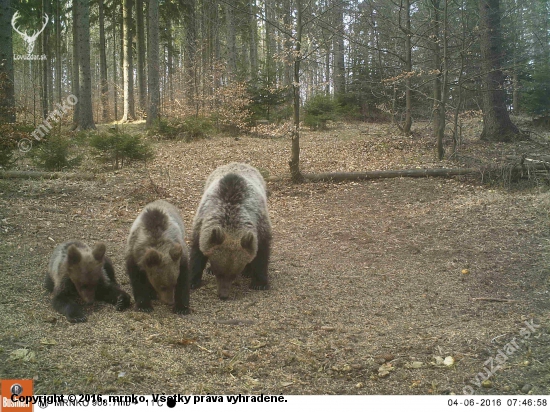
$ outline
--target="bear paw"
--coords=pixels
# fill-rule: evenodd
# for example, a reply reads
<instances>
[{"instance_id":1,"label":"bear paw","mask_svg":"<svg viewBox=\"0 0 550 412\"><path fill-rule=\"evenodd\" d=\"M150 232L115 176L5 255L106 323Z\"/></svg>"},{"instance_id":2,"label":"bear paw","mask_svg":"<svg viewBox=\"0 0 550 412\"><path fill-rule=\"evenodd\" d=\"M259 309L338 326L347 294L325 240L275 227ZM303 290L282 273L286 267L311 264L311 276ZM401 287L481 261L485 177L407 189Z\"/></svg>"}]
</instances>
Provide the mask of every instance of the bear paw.
<instances>
[{"instance_id":1,"label":"bear paw","mask_svg":"<svg viewBox=\"0 0 550 412\"><path fill-rule=\"evenodd\" d=\"M188 307L183 306L181 307L174 307L173 311L175 314L182 315L186 315L190 314L190 308Z\"/></svg>"},{"instance_id":2,"label":"bear paw","mask_svg":"<svg viewBox=\"0 0 550 412\"><path fill-rule=\"evenodd\" d=\"M122 294L118 296L117 301L115 305L117 311L122 311L129 307L130 305L130 296L127 294Z\"/></svg>"},{"instance_id":3,"label":"bear paw","mask_svg":"<svg viewBox=\"0 0 550 412\"><path fill-rule=\"evenodd\" d=\"M250 289L257 290L269 290L270 288L269 284L258 284L254 282L253 281L250 285Z\"/></svg>"},{"instance_id":4,"label":"bear paw","mask_svg":"<svg viewBox=\"0 0 550 412\"><path fill-rule=\"evenodd\" d=\"M143 303L136 303L136 310L140 312L149 313L153 311L153 308L150 303L145 303L141 302Z\"/></svg>"},{"instance_id":5,"label":"bear paw","mask_svg":"<svg viewBox=\"0 0 550 412\"><path fill-rule=\"evenodd\" d=\"M67 316L67 320L71 323L82 323L87 321L87 316L84 314L81 314L77 315Z\"/></svg>"}]
</instances>

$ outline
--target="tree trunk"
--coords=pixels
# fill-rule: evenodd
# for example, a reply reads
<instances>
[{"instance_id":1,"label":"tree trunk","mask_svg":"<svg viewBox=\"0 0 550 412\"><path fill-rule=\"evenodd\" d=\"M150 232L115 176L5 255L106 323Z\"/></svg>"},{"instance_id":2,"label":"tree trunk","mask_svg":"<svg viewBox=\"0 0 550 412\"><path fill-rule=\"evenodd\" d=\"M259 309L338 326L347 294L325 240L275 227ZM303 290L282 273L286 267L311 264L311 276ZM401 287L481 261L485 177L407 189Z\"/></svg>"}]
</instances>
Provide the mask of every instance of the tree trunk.
<instances>
[{"instance_id":1,"label":"tree trunk","mask_svg":"<svg viewBox=\"0 0 550 412\"><path fill-rule=\"evenodd\" d=\"M113 44L112 48L113 52L113 98L114 112L114 116L115 122L118 118L118 89L117 84L118 86L117 77L117 56L116 58L117 43L116 34L118 29L116 24L117 20L116 5L113 10L112 21L112 34Z\"/></svg>"},{"instance_id":2,"label":"tree trunk","mask_svg":"<svg viewBox=\"0 0 550 412\"><path fill-rule=\"evenodd\" d=\"M124 102L123 106L124 110L122 119L123 123L135 119L134 94L133 69L132 40L132 14L133 0L123 0L123 73L124 95Z\"/></svg>"},{"instance_id":3,"label":"tree trunk","mask_svg":"<svg viewBox=\"0 0 550 412\"><path fill-rule=\"evenodd\" d=\"M51 58L48 45L49 41L49 34L50 32L49 25L46 25L41 35L41 46L42 54L46 56L46 59L41 61L42 73L42 102L43 118L46 119L51 108L49 96L50 92L49 88L51 76ZM42 0L42 15L46 14L51 20L50 4L51 2L46 0Z\"/></svg>"},{"instance_id":4,"label":"tree trunk","mask_svg":"<svg viewBox=\"0 0 550 412\"><path fill-rule=\"evenodd\" d=\"M440 126L440 114L442 109L441 83L443 72L442 74L440 40L440 0L431 0L431 4L433 16L433 31L432 36L433 44L434 66L435 74L433 88L433 97L434 101L433 116L433 131L437 144L437 153L440 160L442 159L443 155L442 139L440 140L439 132Z\"/></svg>"},{"instance_id":5,"label":"tree trunk","mask_svg":"<svg viewBox=\"0 0 550 412\"><path fill-rule=\"evenodd\" d=\"M99 9L99 40L100 44L99 48L100 58L100 90L101 94L102 116L102 121L107 122L109 117L108 96L109 92L107 75L106 46L104 23L104 12L103 8L104 6L102 1L98 1Z\"/></svg>"},{"instance_id":6,"label":"tree trunk","mask_svg":"<svg viewBox=\"0 0 550 412\"><path fill-rule=\"evenodd\" d=\"M170 104L174 101L173 78L174 67L173 60L174 41L174 37L172 31L172 22L170 16L168 16L165 21L166 25L166 29L165 30L168 38L166 50L167 56L166 60L167 82L168 99L167 99Z\"/></svg>"},{"instance_id":7,"label":"tree trunk","mask_svg":"<svg viewBox=\"0 0 550 412\"><path fill-rule=\"evenodd\" d=\"M79 65L79 38L80 2L75 0L72 4L72 14L73 36L73 44L72 81L72 94L76 97L78 102L80 99L80 88ZM73 130L79 126L79 120L80 104L73 105Z\"/></svg>"},{"instance_id":8,"label":"tree trunk","mask_svg":"<svg viewBox=\"0 0 550 412\"><path fill-rule=\"evenodd\" d=\"M55 75L56 91L56 101L61 104L62 96L62 63L61 40L61 11L60 0L55 0L55 8L56 12L55 19L55 31L56 41L55 52L56 56L55 61L55 69L56 77Z\"/></svg>"},{"instance_id":9,"label":"tree trunk","mask_svg":"<svg viewBox=\"0 0 550 412\"><path fill-rule=\"evenodd\" d=\"M411 25L410 4L410 0L405 0L406 17L405 38L405 69L407 73L412 73L412 38ZM406 86L405 95L406 105L405 120L403 128L403 132L407 135L410 134L412 123L412 83L411 76L407 74L405 81L405 88Z\"/></svg>"},{"instance_id":10,"label":"tree trunk","mask_svg":"<svg viewBox=\"0 0 550 412\"><path fill-rule=\"evenodd\" d=\"M184 59L184 71L185 93L188 105L194 108L195 104L195 98L197 90L196 67L196 29L195 0L183 0L184 12L183 19L185 30Z\"/></svg>"},{"instance_id":11,"label":"tree trunk","mask_svg":"<svg viewBox=\"0 0 550 412\"><path fill-rule=\"evenodd\" d=\"M289 162L291 177L294 182L300 182L304 180L300 170L300 143L299 145L300 132L299 128L300 122L300 64L302 56L301 57L302 25L302 0L296 0L296 33L294 55L294 71L293 94L293 99L294 105L293 109L294 119L294 129L292 135L291 158L290 162Z\"/></svg>"},{"instance_id":12,"label":"tree trunk","mask_svg":"<svg viewBox=\"0 0 550 412\"><path fill-rule=\"evenodd\" d=\"M292 13L291 0L283 0L282 7L283 5L283 24L286 29L283 34L284 38L283 49L283 53L284 58L283 63L283 87L289 87L292 85L293 77L292 41L290 33L288 33L288 28L291 27L292 21Z\"/></svg>"},{"instance_id":13,"label":"tree trunk","mask_svg":"<svg viewBox=\"0 0 550 412\"><path fill-rule=\"evenodd\" d=\"M137 55L137 76L139 104L139 108L140 112L144 112L147 107L146 76L145 73L145 37L144 14L143 10L144 2L143 0L136 0L136 15Z\"/></svg>"},{"instance_id":14,"label":"tree trunk","mask_svg":"<svg viewBox=\"0 0 550 412\"><path fill-rule=\"evenodd\" d=\"M81 130L91 129L95 129L93 117L91 80L90 57L90 31L89 4L89 0L76 0L75 3L79 3L79 22L76 24L79 32L78 38L79 40L78 45L79 67L80 87L77 106L79 106L79 126Z\"/></svg>"},{"instance_id":15,"label":"tree trunk","mask_svg":"<svg viewBox=\"0 0 550 412\"><path fill-rule=\"evenodd\" d=\"M483 94L483 130L481 136L482 140L503 142L515 140L520 136L519 129L511 122L506 105L506 94L504 86L505 77L501 69L501 60L502 38L500 30L500 19L499 0L479 0L480 12L480 45L482 57L482 68L485 78Z\"/></svg>"},{"instance_id":16,"label":"tree trunk","mask_svg":"<svg viewBox=\"0 0 550 412\"><path fill-rule=\"evenodd\" d=\"M276 41L275 30L273 24L275 24L275 5L273 0L265 0L265 20L266 18L265 27L265 66L267 85L271 86L276 84L276 78L274 58L273 58L276 51ZM296 7L299 8L298 4Z\"/></svg>"},{"instance_id":17,"label":"tree trunk","mask_svg":"<svg viewBox=\"0 0 550 412\"><path fill-rule=\"evenodd\" d=\"M153 126L158 122L159 116L160 93L159 74L159 0L149 0L148 7L148 23L147 44L148 48L147 61L148 83L148 92L147 127L149 128Z\"/></svg>"},{"instance_id":18,"label":"tree trunk","mask_svg":"<svg viewBox=\"0 0 550 412\"><path fill-rule=\"evenodd\" d=\"M12 13L11 0L0 0L0 123L10 123L15 122L16 118L15 108L14 81L14 68L12 38L12 28L11 23Z\"/></svg>"},{"instance_id":19,"label":"tree trunk","mask_svg":"<svg viewBox=\"0 0 550 412\"><path fill-rule=\"evenodd\" d=\"M249 47L250 59L250 77L252 80L256 80L258 76L258 48L257 41L258 33L258 26L256 18L256 0L251 0L249 6L250 41Z\"/></svg>"},{"instance_id":20,"label":"tree trunk","mask_svg":"<svg viewBox=\"0 0 550 412\"><path fill-rule=\"evenodd\" d=\"M233 5L227 4L225 6L226 17L227 37L227 68L228 78L232 81L236 76L237 69L236 64L237 57L236 42L236 37Z\"/></svg>"},{"instance_id":21,"label":"tree trunk","mask_svg":"<svg viewBox=\"0 0 550 412\"><path fill-rule=\"evenodd\" d=\"M345 87L346 83L345 76L344 47L344 38L343 33L344 19L343 2L340 0L333 0L334 12L334 26L336 33L333 38L334 69L333 74L334 94L337 96L345 94Z\"/></svg>"},{"instance_id":22,"label":"tree trunk","mask_svg":"<svg viewBox=\"0 0 550 412\"><path fill-rule=\"evenodd\" d=\"M446 124L446 107L448 92L448 19L448 0L444 0L445 4L444 6L443 27L443 56L442 73L443 75L441 87L441 103L439 113L439 120L437 138L437 151L439 160L443 160L444 152L443 143Z\"/></svg>"}]
</instances>

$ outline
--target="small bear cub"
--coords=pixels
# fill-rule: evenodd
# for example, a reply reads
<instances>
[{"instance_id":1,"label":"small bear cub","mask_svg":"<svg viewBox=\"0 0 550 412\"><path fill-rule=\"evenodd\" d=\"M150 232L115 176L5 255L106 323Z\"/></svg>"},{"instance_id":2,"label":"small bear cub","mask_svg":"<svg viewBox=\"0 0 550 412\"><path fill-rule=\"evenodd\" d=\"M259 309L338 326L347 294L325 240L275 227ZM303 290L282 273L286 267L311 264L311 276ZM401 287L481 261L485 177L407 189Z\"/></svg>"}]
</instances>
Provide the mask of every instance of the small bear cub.
<instances>
[{"instance_id":1,"label":"small bear cub","mask_svg":"<svg viewBox=\"0 0 550 412\"><path fill-rule=\"evenodd\" d=\"M188 314L190 289L188 271L188 257L187 246L184 240L185 234L184 225L177 208L165 200L157 200L147 205L135 220L131 228L127 243L126 260L126 266L132 287L137 310L150 313L153 309L151 300L158 298L163 302L169 305L173 305L173 312L179 314Z\"/></svg>"},{"instance_id":2,"label":"small bear cub","mask_svg":"<svg viewBox=\"0 0 550 412\"><path fill-rule=\"evenodd\" d=\"M67 320L72 323L85 322L87 318L82 306L77 302L79 297L85 304L90 304L96 300L114 304L119 312L130 306L130 295L122 290L116 281L114 270L111 260L106 256L106 247L104 243L97 243L92 249L83 242L72 240L61 244L56 247L50 259L45 282L46 289L53 294L52 304L55 310L66 316Z\"/></svg>"}]
</instances>

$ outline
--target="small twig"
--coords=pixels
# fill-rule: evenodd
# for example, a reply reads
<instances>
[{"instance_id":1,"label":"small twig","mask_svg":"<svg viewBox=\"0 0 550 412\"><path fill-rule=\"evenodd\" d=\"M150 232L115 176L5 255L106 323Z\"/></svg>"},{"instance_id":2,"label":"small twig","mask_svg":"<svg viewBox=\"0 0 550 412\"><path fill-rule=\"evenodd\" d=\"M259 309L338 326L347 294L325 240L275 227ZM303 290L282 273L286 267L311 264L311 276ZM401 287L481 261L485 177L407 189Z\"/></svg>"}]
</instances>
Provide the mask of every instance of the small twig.
<instances>
[{"instance_id":1,"label":"small twig","mask_svg":"<svg viewBox=\"0 0 550 412\"><path fill-rule=\"evenodd\" d=\"M472 300L477 301L486 301L493 302L512 303L516 303L520 302L518 300L506 299L500 298L484 297L480 297L478 298L472 298Z\"/></svg>"},{"instance_id":2,"label":"small twig","mask_svg":"<svg viewBox=\"0 0 550 412\"><path fill-rule=\"evenodd\" d=\"M201 349L209 353L213 353L212 351L196 343L194 343L195 345L196 346Z\"/></svg>"}]
</instances>

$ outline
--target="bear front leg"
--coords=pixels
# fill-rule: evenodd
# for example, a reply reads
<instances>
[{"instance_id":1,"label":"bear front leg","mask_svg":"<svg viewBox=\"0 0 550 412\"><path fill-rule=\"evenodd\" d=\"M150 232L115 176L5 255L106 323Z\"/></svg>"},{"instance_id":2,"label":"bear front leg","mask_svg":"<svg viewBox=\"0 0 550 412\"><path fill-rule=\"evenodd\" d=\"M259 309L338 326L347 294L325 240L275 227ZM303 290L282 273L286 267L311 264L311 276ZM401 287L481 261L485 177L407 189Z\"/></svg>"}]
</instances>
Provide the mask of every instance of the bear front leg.
<instances>
[{"instance_id":1,"label":"bear front leg","mask_svg":"<svg viewBox=\"0 0 550 412\"><path fill-rule=\"evenodd\" d=\"M264 241L259 244L258 251L255 258L246 266L243 275L251 278L250 288L256 290L269 290L268 273L268 266L270 254L270 245L269 241Z\"/></svg>"},{"instance_id":2,"label":"bear front leg","mask_svg":"<svg viewBox=\"0 0 550 412\"><path fill-rule=\"evenodd\" d=\"M136 310L144 312L151 312L153 309L151 302L151 286L148 281L146 273L138 267L132 256L127 258L126 266L128 275L130 279L134 297Z\"/></svg>"},{"instance_id":3,"label":"bear front leg","mask_svg":"<svg viewBox=\"0 0 550 412\"><path fill-rule=\"evenodd\" d=\"M106 283L105 281L101 281L97 286L96 293L96 299L115 305L116 310L120 311L124 310L130 306L131 300L130 295L121 289L119 285L113 282Z\"/></svg>"},{"instance_id":4,"label":"bear front leg","mask_svg":"<svg viewBox=\"0 0 550 412\"><path fill-rule=\"evenodd\" d=\"M175 303L173 311L177 314L185 315L190 313L190 288L189 269L188 262L185 255L181 258L179 274L176 286L175 295Z\"/></svg>"},{"instance_id":5,"label":"bear front leg","mask_svg":"<svg viewBox=\"0 0 550 412\"><path fill-rule=\"evenodd\" d=\"M200 231L194 234L190 252L190 271L191 289L198 289L201 285L202 279L202 275L208 259L200 250L199 243Z\"/></svg>"}]
</instances>

